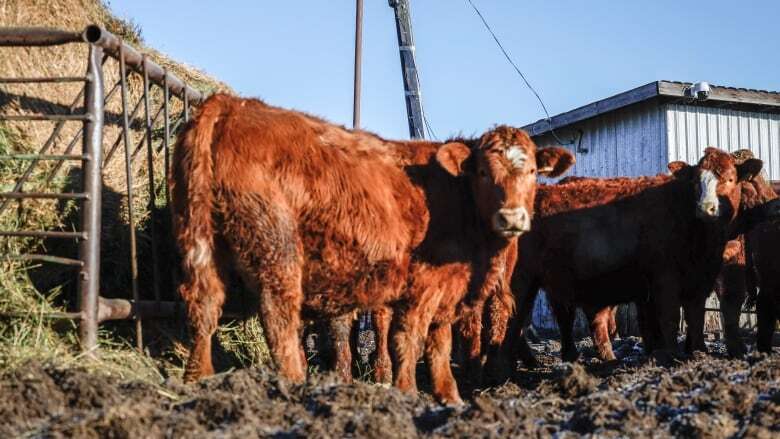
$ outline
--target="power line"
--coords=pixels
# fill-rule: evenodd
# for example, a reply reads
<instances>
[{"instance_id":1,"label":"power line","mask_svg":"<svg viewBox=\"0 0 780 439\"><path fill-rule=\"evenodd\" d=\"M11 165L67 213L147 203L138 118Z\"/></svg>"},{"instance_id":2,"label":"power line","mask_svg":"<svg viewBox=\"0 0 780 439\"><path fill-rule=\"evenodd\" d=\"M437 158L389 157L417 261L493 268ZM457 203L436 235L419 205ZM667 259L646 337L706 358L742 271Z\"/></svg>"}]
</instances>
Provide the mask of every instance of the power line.
<instances>
[{"instance_id":1,"label":"power line","mask_svg":"<svg viewBox=\"0 0 780 439\"><path fill-rule=\"evenodd\" d=\"M482 14L473 2L472 0L467 0L467 1L481 20L483 24L494 40L506 59L522 79L525 84L528 88L535 96L540 104L545 114L547 120L550 127L550 132L559 144L570 144L574 141L567 142L563 142L556 134L552 126L551 118L547 108L541 97L534 87L530 83L522 72L510 56Z\"/></svg>"}]
</instances>

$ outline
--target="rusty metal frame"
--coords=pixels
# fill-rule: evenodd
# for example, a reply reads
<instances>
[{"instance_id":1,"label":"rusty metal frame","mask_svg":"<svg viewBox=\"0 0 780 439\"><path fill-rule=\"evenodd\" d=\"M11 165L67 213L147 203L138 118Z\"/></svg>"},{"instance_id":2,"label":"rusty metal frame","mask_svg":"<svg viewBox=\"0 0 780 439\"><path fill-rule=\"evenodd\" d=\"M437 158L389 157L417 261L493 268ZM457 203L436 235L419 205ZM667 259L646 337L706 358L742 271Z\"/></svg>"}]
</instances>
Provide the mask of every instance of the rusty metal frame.
<instances>
[{"instance_id":1,"label":"rusty metal frame","mask_svg":"<svg viewBox=\"0 0 780 439\"><path fill-rule=\"evenodd\" d=\"M155 153L162 153L166 174L170 169L170 137L182 123L190 119L191 106L203 102L205 96L99 25L89 25L81 33L48 28L0 28L0 47L54 46L73 43L87 43L89 50L86 75L36 78L0 78L0 84L74 83L83 82L84 87L64 114L0 115L0 121L54 121L55 125L49 137L36 154L12 154L0 156L2 160L29 161L28 165L17 180L11 192L0 193L0 214L4 213L10 202L32 199L72 199L81 203L81 230L68 231L44 230L16 230L0 231L0 236L73 239L79 241L79 257L75 259L43 254L6 255L3 259L27 262L49 262L78 268L78 312L60 312L45 314L45 318L78 320L81 347L88 356L97 353L97 328L102 321L131 319L135 321L136 347L142 351L142 319L176 317L185 314L182 302L161 301L159 267L158 232L155 225L157 189L154 174ZM102 171L111 160L121 142L124 147L130 249L131 299L105 299L99 293ZM136 212L134 206L133 160L145 145L150 199L152 256L154 300L142 300L139 292ZM49 186L66 160L81 162L82 189L78 193L24 192L24 186L39 163L46 160L57 162L47 176L44 186ZM105 107L118 90L121 96L121 131L103 159ZM49 154L65 123L79 121L83 124L61 154ZM110 57L119 64L120 78L106 94L102 66ZM127 78L135 73L143 79L143 96L129 109ZM133 145L130 125L144 104L144 135L137 145ZM153 146L152 131L161 115L164 134L159 148ZM183 104L181 115L171 123L170 98L178 98ZM162 90L163 100L155 113L152 108L150 93L155 86ZM170 202L170 194L166 179L162 178L166 203ZM73 152L79 142L82 146L81 155ZM84 113L75 113L82 101ZM21 313L5 313L5 317L15 315Z\"/></svg>"}]
</instances>

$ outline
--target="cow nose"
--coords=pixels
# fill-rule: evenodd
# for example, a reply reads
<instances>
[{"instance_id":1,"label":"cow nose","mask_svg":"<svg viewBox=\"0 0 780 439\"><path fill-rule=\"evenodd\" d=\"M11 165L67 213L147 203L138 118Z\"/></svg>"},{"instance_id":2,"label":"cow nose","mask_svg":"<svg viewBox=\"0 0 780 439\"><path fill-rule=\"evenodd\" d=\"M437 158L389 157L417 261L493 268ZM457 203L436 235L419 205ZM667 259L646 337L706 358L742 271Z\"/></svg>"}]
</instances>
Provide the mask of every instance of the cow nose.
<instances>
[{"instance_id":1,"label":"cow nose","mask_svg":"<svg viewBox=\"0 0 780 439\"><path fill-rule=\"evenodd\" d=\"M499 210L494 217L494 224L493 224L495 231L505 236L517 236L524 232L530 231L530 216L525 208L519 207L521 208L504 208Z\"/></svg>"},{"instance_id":2,"label":"cow nose","mask_svg":"<svg viewBox=\"0 0 780 439\"><path fill-rule=\"evenodd\" d=\"M718 204L711 202L704 202L699 205L699 212L702 217L707 217L712 218L718 216Z\"/></svg>"}]
</instances>

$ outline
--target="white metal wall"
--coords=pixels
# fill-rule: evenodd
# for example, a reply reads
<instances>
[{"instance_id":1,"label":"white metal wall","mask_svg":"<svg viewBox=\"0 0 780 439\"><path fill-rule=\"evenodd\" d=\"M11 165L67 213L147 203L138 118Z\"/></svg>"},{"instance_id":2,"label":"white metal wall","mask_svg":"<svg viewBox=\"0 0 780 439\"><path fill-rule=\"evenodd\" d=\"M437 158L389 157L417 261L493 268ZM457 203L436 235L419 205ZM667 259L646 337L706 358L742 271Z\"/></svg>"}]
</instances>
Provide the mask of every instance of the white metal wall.
<instances>
[{"instance_id":1,"label":"white metal wall","mask_svg":"<svg viewBox=\"0 0 780 439\"><path fill-rule=\"evenodd\" d=\"M732 152L739 149L751 149L755 156L763 160L765 173L771 180L780 180L780 114L773 114L670 104L665 106L666 120L666 135L668 147L668 161L682 160L691 163L696 163L707 146L714 146Z\"/></svg>"}]
</instances>

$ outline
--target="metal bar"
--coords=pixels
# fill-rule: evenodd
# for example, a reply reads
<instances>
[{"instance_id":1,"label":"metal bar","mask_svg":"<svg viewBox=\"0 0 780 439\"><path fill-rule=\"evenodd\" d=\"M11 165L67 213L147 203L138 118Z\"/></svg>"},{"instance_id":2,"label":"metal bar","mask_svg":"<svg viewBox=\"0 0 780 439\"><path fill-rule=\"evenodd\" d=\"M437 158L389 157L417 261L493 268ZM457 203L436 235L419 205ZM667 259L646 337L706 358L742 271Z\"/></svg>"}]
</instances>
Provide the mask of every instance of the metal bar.
<instances>
[{"instance_id":1,"label":"metal bar","mask_svg":"<svg viewBox=\"0 0 780 439\"><path fill-rule=\"evenodd\" d=\"M145 71L151 82L162 87L164 69L157 64L148 60L131 46L127 45L122 40L98 25L88 25L82 34L85 41L101 47L109 54L116 59L119 55L119 47L123 45L123 54L125 58L126 65L137 72ZM180 79L172 74L168 74L168 82L172 93L178 97L188 96L191 102L196 104L201 102L204 98L203 94L196 90L188 86Z\"/></svg>"},{"instance_id":2,"label":"metal bar","mask_svg":"<svg viewBox=\"0 0 780 439\"><path fill-rule=\"evenodd\" d=\"M87 240L88 236L85 232L73 232L51 231L0 231L0 236L21 237L51 238L70 238L83 240Z\"/></svg>"},{"instance_id":3,"label":"metal bar","mask_svg":"<svg viewBox=\"0 0 780 439\"><path fill-rule=\"evenodd\" d=\"M165 301L158 303L154 301L130 301L123 299L109 299L100 297L98 303L98 321L136 319L140 320L153 319L168 319L179 316L184 316L186 312L184 305L179 302ZM81 320L84 316L79 312L50 312L46 313L28 312L0 312L0 317L11 318L21 318L34 317L50 319ZM220 315L220 321L246 319L244 314L227 312Z\"/></svg>"},{"instance_id":4,"label":"metal bar","mask_svg":"<svg viewBox=\"0 0 780 439\"><path fill-rule=\"evenodd\" d=\"M70 154L73 150L78 142L77 142L83 132L83 127L78 130L76 134L73 138L64 152L66 154ZM54 167L47 178L45 184L48 186L59 171L62 168L63 162L58 162ZM118 81L106 95L104 101L104 105L110 100L118 89L120 82ZM103 61L107 59L105 55Z\"/></svg>"},{"instance_id":5,"label":"metal bar","mask_svg":"<svg viewBox=\"0 0 780 439\"><path fill-rule=\"evenodd\" d=\"M184 122L188 122L190 117L189 113L190 113L188 96L185 93L183 100L183 112Z\"/></svg>"},{"instance_id":6,"label":"metal bar","mask_svg":"<svg viewBox=\"0 0 780 439\"><path fill-rule=\"evenodd\" d=\"M65 121L60 121L55 126L51 134L37 154L45 154L53 144L54 141L58 136L64 125ZM18 180L13 189L14 192L21 191L24 184L30 177L38 162L34 160L27 168ZM82 88L77 95L69 107L70 112L74 112L84 94L84 88ZM46 181L45 185L49 184L58 170L61 168L63 162L58 162ZM65 154L69 154L75 144L75 139L77 139L83 129L81 127L66 151ZM10 202L7 198L0 205L0 215L4 211ZM107 58L105 55L101 61L101 65L105 63ZM113 92L113 89L105 98L109 99Z\"/></svg>"},{"instance_id":7,"label":"metal bar","mask_svg":"<svg viewBox=\"0 0 780 439\"><path fill-rule=\"evenodd\" d=\"M165 73L163 80L163 97L164 133L162 144L164 156L164 165L165 173L163 181L165 188L166 203L170 204L171 199L169 189L167 176L170 175L170 152L169 148L170 128L169 99L169 89L167 79L167 70Z\"/></svg>"},{"instance_id":8,"label":"metal bar","mask_svg":"<svg viewBox=\"0 0 780 439\"><path fill-rule=\"evenodd\" d=\"M117 136L117 137L111 148L109 150L104 160L103 167L105 169L113 158L114 154L118 147L122 139L122 136ZM137 102L134 107L128 119L134 119L140 109L143 102L143 96ZM143 136L140 143L138 147L139 149L143 142Z\"/></svg>"},{"instance_id":9,"label":"metal bar","mask_svg":"<svg viewBox=\"0 0 780 439\"><path fill-rule=\"evenodd\" d=\"M39 77L37 78L0 78L0 83L14 84L27 83L56 83L79 82L84 82L90 79L86 77Z\"/></svg>"},{"instance_id":10,"label":"metal bar","mask_svg":"<svg viewBox=\"0 0 780 439\"><path fill-rule=\"evenodd\" d=\"M420 92L420 85L418 81L416 62L414 52L414 44L411 23L409 0L390 0L389 4L394 9L398 42L404 87L410 137L414 139L424 139L424 125Z\"/></svg>"},{"instance_id":11,"label":"metal bar","mask_svg":"<svg viewBox=\"0 0 780 439\"><path fill-rule=\"evenodd\" d=\"M134 160L137 155L143 148L146 139L145 135L140 142L136 146L136 147L131 156L131 160ZM162 113L163 108L161 106L155 114L151 121L152 128L157 122ZM149 132L149 136L151 136L151 129Z\"/></svg>"},{"instance_id":12,"label":"metal bar","mask_svg":"<svg viewBox=\"0 0 780 439\"><path fill-rule=\"evenodd\" d=\"M0 46L45 46L58 45L82 41L82 37L81 33L41 27L7 27L5 28L0 28Z\"/></svg>"},{"instance_id":13,"label":"metal bar","mask_svg":"<svg viewBox=\"0 0 780 439\"><path fill-rule=\"evenodd\" d=\"M355 46L354 51L354 60L353 105L353 129L359 128L360 124L360 112L362 65L362 37L363 15L363 0L356 0Z\"/></svg>"},{"instance_id":14,"label":"metal bar","mask_svg":"<svg viewBox=\"0 0 780 439\"><path fill-rule=\"evenodd\" d=\"M122 112L123 117L122 138L124 142L125 157L126 161L125 166L126 176L128 211L128 220L130 247L131 287L133 301L139 301L137 246L134 212L133 180L132 165L130 158L130 149L131 145L129 119L127 108L127 97L126 68L123 47L120 45L119 58L121 83L121 90ZM142 323L141 319L135 319L136 342L136 346L139 351L143 351Z\"/></svg>"},{"instance_id":15,"label":"metal bar","mask_svg":"<svg viewBox=\"0 0 780 439\"><path fill-rule=\"evenodd\" d=\"M103 52L101 46L89 45L88 75L94 79L86 84L84 107L88 115L92 116L84 123L83 153L93 156L93 160L87 161L82 168L84 192L88 193L90 197L82 204L82 227L91 239L81 241L79 255L84 264L80 272L79 287L80 309L83 317L80 323L80 337L82 349L90 356L95 356L97 341L98 317L97 319L100 276L101 188L102 190L101 172L102 140L104 116L104 91L102 67L100 62Z\"/></svg>"},{"instance_id":16,"label":"metal bar","mask_svg":"<svg viewBox=\"0 0 780 439\"><path fill-rule=\"evenodd\" d=\"M85 193L51 193L29 192L7 192L5 193L0 193L0 198L13 199L77 199L84 200L89 199L89 194Z\"/></svg>"},{"instance_id":17,"label":"metal bar","mask_svg":"<svg viewBox=\"0 0 780 439\"><path fill-rule=\"evenodd\" d=\"M85 114L56 115L54 114L46 114L44 115L0 115L0 121L8 121L12 122L23 121L85 121L90 117Z\"/></svg>"},{"instance_id":18,"label":"metal bar","mask_svg":"<svg viewBox=\"0 0 780 439\"><path fill-rule=\"evenodd\" d=\"M86 155L75 155L71 154L59 155L50 155L28 154L11 154L9 155L0 155L0 161L5 160L23 160L27 161L32 160L61 160L65 161L72 160L79 161L88 160L91 158Z\"/></svg>"},{"instance_id":19,"label":"metal bar","mask_svg":"<svg viewBox=\"0 0 780 439\"><path fill-rule=\"evenodd\" d=\"M83 261L75 259L53 256L49 255L35 254L26 254L22 255L12 255L6 256L6 260L19 261L36 261L59 264L61 265L78 266L80 267L83 266Z\"/></svg>"},{"instance_id":20,"label":"metal bar","mask_svg":"<svg viewBox=\"0 0 780 439\"><path fill-rule=\"evenodd\" d=\"M154 162L152 140L152 121L150 111L151 106L149 93L150 89L150 82L147 69L148 61L145 55L143 57L143 82L144 104L146 123L147 159L148 169L149 191L150 230L151 234L153 289L154 297L155 301L159 302L161 297L160 292L158 266L158 253L156 223L156 200L154 174Z\"/></svg>"}]
</instances>

